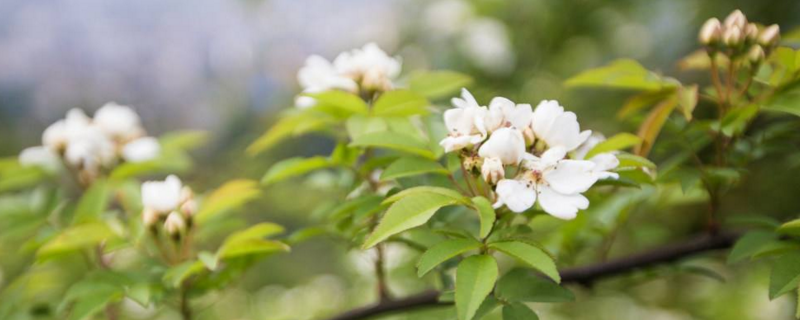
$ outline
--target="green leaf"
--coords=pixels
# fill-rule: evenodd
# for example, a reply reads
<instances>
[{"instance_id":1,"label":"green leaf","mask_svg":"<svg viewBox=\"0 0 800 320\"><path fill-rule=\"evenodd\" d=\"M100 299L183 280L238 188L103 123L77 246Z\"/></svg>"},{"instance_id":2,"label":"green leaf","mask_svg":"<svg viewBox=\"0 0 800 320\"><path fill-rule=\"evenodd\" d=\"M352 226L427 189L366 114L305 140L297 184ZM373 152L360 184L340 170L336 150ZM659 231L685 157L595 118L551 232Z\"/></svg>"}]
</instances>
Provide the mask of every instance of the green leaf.
<instances>
[{"instance_id":1,"label":"green leaf","mask_svg":"<svg viewBox=\"0 0 800 320\"><path fill-rule=\"evenodd\" d=\"M625 89L653 91L658 91L668 88L672 88L677 86L677 81L670 79L666 79L646 69L637 62L630 59L621 59L613 62L609 65L591 70L585 71L567 80L564 84L569 87L607 87Z\"/></svg>"},{"instance_id":2,"label":"green leaf","mask_svg":"<svg viewBox=\"0 0 800 320\"><path fill-rule=\"evenodd\" d=\"M354 140L368 133L385 132L389 130L388 124L387 124L385 119L381 118L375 118L356 114L347 119L346 123L346 127L349 137Z\"/></svg>"},{"instance_id":3,"label":"green leaf","mask_svg":"<svg viewBox=\"0 0 800 320\"><path fill-rule=\"evenodd\" d=\"M198 130L184 130L182 131L176 131L167 133L159 137L159 143L163 151L164 150L189 150L197 148L205 144L209 138L209 132Z\"/></svg>"},{"instance_id":4,"label":"green leaf","mask_svg":"<svg viewBox=\"0 0 800 320\"><path fill-rule=\"evenodd\" d=\"M22 167L17 164L15 159L14 169L0 171L0 193L24 189L35 186L49 176L46 170L39 167Z\"/></svg>"},{"instance_id":5,"label":"green leaf","mask_svg":"<svg viewBox=\"0 0 800 320\"><path fill-rule=\"evenodd\" d=\"M396 202L406 197L415 195L420 194L433 194L445 196L453 199L460 203L469 204L469 199L464 196L458 192L447 188L427 186L421 186L404 190L393 195L385 199L382 203L389 203Z\"/></svg>"},{"instance_id":6,"label":"green leaf","mask_svg":"<svg viewBox=\"0 0 800 320\"><path fill-rule=\"evenodd\" d=\"M366 240L363 246L364 250L370 248L393 235L401 232L421 225L427 222L435 213L440 208L446 206L456 204L458 201L451 197L434 193L419 193L407 196L396 202L389 208L379 224Z\"/></svg>"},{"instance_id":7,"label":"green leaf","mask_svg":"<svg viewBox=\"0 0 800 320\"><path fill-rule=\"evenodd\" d=\"M306 174L313 171L334 166L334 164L327 158L320 156L315 156L317 157L305 158L297 157L283 160L273 165L267 172L260 182L264 185L273 184L290 178Z\"/></svg>"},{"instance_id":8,"label":"green leaf","mask_svg":"<svg viewBox=\"0 0 800 320\"><path fill-rule=\"evenodd\" d=\"M777 230L778 233L787 235L796 236L800 236L800 219L796 219L785 223L780 226Z\"/></svg>"},{"instance_id":9,"label":"green leaf","mask_svg":"<svg viewBox=\"0 0 800 320\"><path fill-rule=\"evenodd\" d=\"M83 195L77 205L75 211L75 215L73 219L73 223L80 223L97 220L106 209L108 206L111 190L108 181L102 179L98 179L93 182L91 186Z\"/></svg>"},{"instance_id":10,"label":"green leaf","mask_svg":"<svg viewBox=\"0 0 800 320\"><path fill-rule=\"evenodd\" d=\"M666 89L659 91L646 91L633 96L627 100L617 114L617 118L622 119L627 119L639 111L645 108L653 105L675 94L675 89Z\"/></svg>"},{"instance_id":11,"label":"green leaf","mask_svg":"<svg viewBox=\"0 0 800 320\"><path fill-rule=\"evenodd\" d=\"M435 99L449 96L457 92L462 88L467 86L472 83L472 78L463 74L451 71L421 71L413 73L410 77L409 86L411 90L430 99Z\"/></svg>"},{"instance_id":12,"label":"green leaf","mask_svg":"<svg viewBox=\"0 0 800 320\"><path fill-rule=\"evenodd\" d=\"M758 231L752 231L754 232L749 232L742 237L736 242L729 255L727 261L729 264L738 262L751 257L758 252L765 246L778 240L778 236L774 232Z\"/></svg>"},{"instance_id":13,"label":"green leaf","mask_svg":"<svg viewBox=\"0 0 800 320\"><path fill-rule=\"evenodd\" d=\"M274 124L261 136L249 146L246 151L248 155L254 156L271 148L277 144L289 138L312 132L325 130L330 128L333 124L338 123L336 119L327 114L310 109L301 111L292 109L290 113L282 117Z\"/></svg>"},{"instance_id":14,"label":"green leaf","mask_svg":"<svg viewBox=\"0 0 800 320\"><path fill-rule=\"evenodd\" d=\"M488 295L481 304L472 319L473 320L479 320L481 319L490 313L500 305L500 301L492 295Z\"/></svg>"},{"instance_id":15,"label":"green leaf","mask_svg":"<svg viewBox=\"0 0 800 320\"><path fill-rule=\"evenodd\" d=\"M654 169L656 168L656 164L646 158L627 153L620 153L615 155L620 162L618 168L624 168L628 167L633 168L647 168Z\"/></svg>"},{"instance_id":16,"label":"green leaf","mask_svg":"<svg viewBox=\"0 0 800 320\"><path fill-rule=\"evenodd\" d=\"M677 99L668 99L659 103L648 115L644 122L640 126L637 134L643 141L635 148L634 153L640 156L646 156L652 148L664 124L674 109L677 103Z\"/></svg>"},{"instance_id":17,"label":"green leaf","mask_svg":"<svg viewBox=\"0 0 800 320\"><path fill-rule=\"evenodd\" d=\"M95 245L116 235L112 231L104 222L99 221L91 222L74 225L62 231L57 235L46 243L38 250L37 255L40 258L45 258L53 255L83 248Z\"/></svg>"},{"instance_id":18,"label":"green leaf","mask_svg":"<svg viewBox=\"0 0 800 320\"><path fill-rule=\"evenodd\" d=\"M314 110L323 112L340 119L345 119L354 114L361 114L366 115L368 111L368 106L361 98L354 94L348 92L337 90L332 90L319 93L310 93L305 95L312 97L316 100L316 104L311 108Z\"/></svg>"},{"instance_id":19,"label":"green leaf","mask_svg":"<svg viewBox=\"0 0 800 320\"><path fill-rule=\"evenodd\" d=\"M626 149L634 146L641 143L642 139L634 134L628 133L619 133L608 139L599 143L587 153L584 159L590 159L597 154Z\"/></svg>"},{"instance_id":20,"label":"green leaf","mask_svg":"<svg viewBox=\"0 0 800 320\"><path fill-rule=\"evenodd\" d=\"M93 315L98 313L109 303L120 299L123 294L121 290L115 286L99 284L97 284L82 294L75 302L70 309L69 315L65 320L83 320L90 319Z\"/></svg>"},{"instance_id":21,"label":"green leaf","mask_svg":"<svg viewBox=\"0 0 800 320\"><path fill-rule=\"evenodd\" d=\"M238 208L249 202L258 198L261 194L256 181L243 179L229 181L217 189L202 202L201 208L196 217L198 223L202 223L216 216Z\"/></svg>"},{"instance_id":22,"label":"green leaf","mask_svg":"<svg viewBox=\"0 0 800 320\"><path fill-rule=\"evenodd\" d=\"M772 269L770 277L769 294L770 301L798 287L800 280L800 252L791 252L779 257L775 262Z\"/></svg>"},{"instance_id":23,"label":"green leaf","mask_svg":"<svg viewBox=\"0 0 800 320\"><path fill-rule=\"evenodd\" d=\"M757 105L749 105L744 107L736 108L726 114L724 118L722 119L720 131L725 135L730 137L731 136L742 134L752 119L758 114L759 108Z\"/></svg>"},{"instance_id":24,"label":"green leaf","mask_svg":"<svg viewBox=\"0 0 800 320\"><path fill-rule=\"evenodd\" d=\"M385 169L381 175L381 180L390 180L405 177L430 173L441 174L445 175L449 172L438 162L427 159L414 157L404 157L394 162Z\"/></svg>"},{"instance_id":25,"label":"green leaf","mask_svg":"<svg viewBox=\"0 0 800 320\"><path fill-rule=\"evenodd\" d=\"M110 175L110 179L118 181L128 179L134 177L146 175L165 174L173 174L187 171L192 165L192 160L184 151L168 151L164 150L157 159L141 162L128 162L120 164L113 169Z\"/></svg>"},{"instance_id":26,"label":"green leaf","mask_svg":"<svg viewBox=\"0 0 800 320\"><path fill-rule=\"evenodd\" d=\"M460 239L452 239L436 244L421 255L417 265L418 271L417 273L420 278L440 264L454 257L469 251L479 249L483 244L473 239Z\"/></svg>"},{"instance_id":27,"label":"green leaf","mask_svg":"<svg viewBox=\"0 0 800 320\"><path fill-rule=\"evenodd\" d=\"M472 198L472 203L479 215L480 223L480 227L479 236L482 238L486 238L490 233L492 229L496 219L496 214L494 210L490 201L483 197L480 196Z\"/></svg>"},{"instance_id":28,"label":"green leaf","mask_svg":"<svg viewBox=\"0 0 800 320\"><path fill-rule=\"evenodd\" d=\"M264 238L283 233L285 229L281 226L277 224L268 222L263 222L252 226L244 230L238 231L228 236L225 242L234 242L249 239L257 239Z\"/></svg>"},{"instance_id":29,"label":"green leaf","mask_svg":"<svg viewBox=\"0 0 800 320\"><path fill-rule=\"evenodd\" d=\"M242 239L235 239L232 241L227 241L221 246L217 252L217 257L220 259L228 259L251 255L258 255L271 253L286 252L290 252L290 247L283 242L277 241L254 238L246 238Z\"/></svg>"},{"instance_id":30,"label":"green leaf","mask_svg":"<svg viewBox=\"0 0 800 320\"><path fill-rule=\"evenodd\" d=\"M560 277L554 261L550 256L539 248L529 244L519 241L506 241L502 242L497 242L489 244L489 247L495 249L515 258L531 267L535 268L558 283L560 283Z\"/></svg>"},{"instance_id":31,"label":"green leaf","mask_svg":"<svg viewBox=\"0 0 800 320\"><path fill-rule=\"evenodd\" d=\"M572 292L551 281L531 273L529 270L517 268L509 272L499 279L497 285L496 292L497 297L509 302L551 302L556 303L574 301L575 298Z\"/></svg>"},{"instance_id":32,"label":"green leaf","mask_svg":"<svg viewBox=\"0 0 800 320\"><path fill-rule=\"evenodd\" d=\"M415 92L403 89L385 92L378 98L373 107L371 114L375 116L384 117L388 116L405 117L415 115L419 115L428 113L427 108L430 104L426 98Z\"/></svg>"},{"instance_id":33,"label":"green leaf","mask_svg":"<svg viewBox=\"0 0 800 320\"><path fill-rule=\"evenodd\" d=\"M150 304L153 293L153 289L151 288L151 284L147 283L139 282L141 283L136 283L126 288L125 295L143 307L147 308Z\"/></svg>"},{"instance_id":34,"label":"green leaf","mask_svg":"<svg viewBox=\"0 0 800 320\"><path fill-rule=\"evenodd\" d=\"M686 87L680 87L677 92L678 102L678 108L682 113L687 120L692 120L693 116L693 112L698 102L699 97L698 90L698 85L693 85Z\"/></svg>"},{"instance_id":35,"label":"green leaf","mask_svg":"<svg viewBox=\"0 0 800 320\"><path fill-rule=\"evenodd\" d=\"M406 134L391 132L374 132L370 133L366 133L353 139L350 146L363 147L374 147L390 149L417 155L431 159L436 159L435 154L428 148L428 144L425 142Z\"/></svg>"},{"instance_id":36,"label":"green leaf","mask_svg":"<svg viewBox=\"0 0 800 320\"><path fill-rule=\"evenodd\" d=\"M764 105L764 109L766 110L782 112L792 114L796 116L800 116L800 85L795 85L785 90L780 90Z\"/></svg>"},{"instance_id":37,"label":"green leaf","mask_svg":"<svg viewBox=\"0 0 800 320\"><path fill-rule=\"evenodd\" d=\"M498 267L496 262L493 257L485 255L477 255L466 258L458 265L456 273L455 296L455 303L459 320L471 320L487 296L491 293L498 276Z\"/></svg>"},{"instance_id":38,"label":"green leaf","mask_svg":"<svg viewBox=\"0 0 800 320\"><path fill-rule=\"evenodd\" d=\"M179 288L183 282L191 276L199 274L205 270L206 270L204 264L199 261L194 260L190 261L187 261L177 265L170 267L164 274L162 279L164 283L173 288Z\"/></svg>"},{"instance_id":39,"label":"green leaf","mask_svg":"<svg viewBox=\"0 0 800 320\"><path fill-rule=\"evenodd\" d=\"M503 320L537 320L539 319L535 312L523 304L518 302L515 302L510 304L503 307L502 316L503 314Z\"/></svg>"}]
</instances>

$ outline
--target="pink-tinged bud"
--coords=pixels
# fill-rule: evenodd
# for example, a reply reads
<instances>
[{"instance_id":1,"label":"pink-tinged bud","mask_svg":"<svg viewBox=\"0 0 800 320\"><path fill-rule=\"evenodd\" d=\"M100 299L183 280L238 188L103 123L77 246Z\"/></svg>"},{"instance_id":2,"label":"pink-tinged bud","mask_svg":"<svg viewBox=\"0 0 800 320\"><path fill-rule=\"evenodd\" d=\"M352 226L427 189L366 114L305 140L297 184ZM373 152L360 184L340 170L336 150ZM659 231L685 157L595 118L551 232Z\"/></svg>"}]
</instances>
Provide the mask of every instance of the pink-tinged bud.
<instances>
[{"instance_id":1,"label":"pink-tinged bud","mask_svg":"<svg viewBox=\"0 0 800 320\"><path fill-rule=\"evenodd\" d=\"M192 199L185 201L182 205L181 204L180 210L184 215L187 219L192 217L193 216L197 213L198 207L196 201Z\"/></svg>"},{"instance_id":2,"label":"pink-tinged bud","mask_svg":"<svg viewBox=\"0 0 800 320\"><path fill-rule=\"evenodd\" d=\"M168 234L173 235L178 235L184 231L186 227L185 221L183 217L180 213L173 211L168 215L164 225L164 227Z\"/></svg>"},{"instance_id":3,"label":"pink-tinged bud","mask_svg":"<svg viewBox=\"0 0 800 320\"><path fill-rule=\"evenodd\" d=\"M777 44L780 38L780 29L777 24L773 24L763 29L760 34L758 38L758 42L763 46L767 46L768 47L773 46Z\"/></svg>"},{"instance_id":4,"label":"pink-tinged bud","mask_svg":"<svg viewBox=\"0 0 800 320\"><path fill-rule=\"evenodd\" d=\"M742 36L742 30L737 27L731 27L725 29L723 36L723 42L728 46L734 47L739 45L743 39Z\"/></svg>"},{"instance_id":5,"label":"pink-tinged bud","mask_svg":"<svg viewBox=\"0 0 800 320\"><path fill-rule=\"evenodd\" d=\"M193 199L194 198L194 194L191 188L187 186L184 186L181 190L180 198L179 203L183 203Z\"/></svg>"},{"instance_id":6,"label":"pink-tinged bud","mask_svg":"<svg viewBox=\"0 0 800 320\"><path fill-rule=\"evenodd\" d=\"M754 45L749 51L747 56L749 61L754 64L762 62L765 58L765 53L761 46L759 45Z\"/></svg>"},{"instance_id":7,"label":"pink-tinged bud","mask_svg":"<svg viewBox=\"0 0 800 320\"><path fill-rule=\"evenodd\" d=\"M744 29L748 23L746 16L742 12L742 11L737 9L727 16L724 22L725 28L731 28L736 27L740 29Z\"/></svg>"},{"instance_id":8,"label":"pink-tinged bud","mask_svg":"<svg viewBox=\"0 0 800 320\"><path fill-rule=\"evenodd\" d=\"M698 38L700 43L706 45L711 45L721 40L722 34L722 29L720 21L716 18L711 18L704 23L700 30Z\"/></svg>"},{"instance_id":9,"label":"pink-tinged bud","mask_svg":"<svg viewBox=\"0 0 800 320\"><path fill-rule=\"evenodd\" d=\"M487 183L491 184L495 184L499 181L504 178L505 172L503 167L502 162L499 158L485 158L482 165L481 169L481 173L483 178Z\"/></svg>"},{"instance_id":10,"label":"pink-tinged bud","mask_svg":"<svg viewBox=\"0 0 800 320\"><path fill-rule=\"evenodd\" d=\"M157 211L147 208L142 212L142 220L144 225L148 227L151 227L155 225L160 217Z\"/></svg>"},{"instance_id":11,"label":"pink-tinged bud","mask_svg":"<svg viewBox=\"0 0 800 320\"><path fill-rule=\"evenodd\" d=\"M745 37L748 41L750 43L756 42L759 36L759 32L758 28L755 24L751 23L748 23L744 30Z\"/></svg>"},{"instance_id":12,"label":"pink-tinged bud","mask_svg":"<svg viewBox=\"0 0 800 320\"><path fill-rule=\"evenodd\" d=\"M535 138L534 132L530 126L527 126L522 132L523 136L525 140L525 146L530 146L534 144Z\"/></svg>"}]
</instances>

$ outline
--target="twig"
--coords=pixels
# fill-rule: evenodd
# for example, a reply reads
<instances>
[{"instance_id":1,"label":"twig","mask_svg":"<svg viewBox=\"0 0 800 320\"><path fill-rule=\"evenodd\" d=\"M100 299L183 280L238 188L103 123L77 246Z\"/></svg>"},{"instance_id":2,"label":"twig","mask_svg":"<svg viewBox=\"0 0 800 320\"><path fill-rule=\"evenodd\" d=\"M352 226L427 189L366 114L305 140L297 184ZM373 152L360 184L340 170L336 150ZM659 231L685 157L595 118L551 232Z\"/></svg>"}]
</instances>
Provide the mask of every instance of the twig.
<instances>
[{"instance_id":1,"label":"twig","mask_svg":"<svg viewBox=\"0 0 800 320\"><path fill-rule=\"evenodd\" d=\"M665 246L641 253L596 264L562 270L561 275L562 283L574 283L588 286L601 279L634 271L639 269L670 262L708 251L729 248L741 235L737 232L721 232L714 235L703 234L682 242ZM376 316L408 311L422 308L452 305L452 302L440 302L438 298L440 293L436 291L425 291L425 292L404 298L381 302L373 305L351 310L328 319L329 320L354 320L365 319Z\"/></svg>"}]
</instances>

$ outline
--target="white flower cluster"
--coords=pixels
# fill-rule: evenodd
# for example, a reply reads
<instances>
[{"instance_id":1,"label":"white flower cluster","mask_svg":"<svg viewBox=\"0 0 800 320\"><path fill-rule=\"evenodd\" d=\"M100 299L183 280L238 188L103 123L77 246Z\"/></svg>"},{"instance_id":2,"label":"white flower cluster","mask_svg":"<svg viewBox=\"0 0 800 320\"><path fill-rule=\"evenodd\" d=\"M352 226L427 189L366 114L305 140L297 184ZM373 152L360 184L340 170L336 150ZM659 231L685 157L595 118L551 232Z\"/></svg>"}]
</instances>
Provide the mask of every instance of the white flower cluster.
<instances>
[{"instance_id":1,"label":"white flower cluster","mask_svg":"<svg viewBox=\"0 0 800 320\"><path fill-rule=\"evenodd\" d=\"M402 65L400 58L390 56L374 43L368 43L362 48L341 53L331 62L320 56L316 55L310 56L298 73L298 81L303 89L303 93L317 93L332 90L342 90L354 93L365 92L387 91L394 87L393 81L399 76ZM315 105L315 100L310 97L301 95L296 98L295 103L298 108L307 108Z\"/></svg>"},{"instance_id":2,"label":"white flower cluster","mask_svg":"<svg viewBox=\"0 0 800 320\"><path fill-rule=\"evenodd\" d=\"M149 227L154 228L159 221L163 221L164 230L169 234L176 236L191 226L193 216L197 211L197 205L195 200L193 191L187 186L183 186L181 180L174 175L170 175L163 181L150 181L143 183L141 189L142 201L144 209L142 213L143 223Z\"/></svg>"},{"instance_id":3,"label":"white flower cluster","mask_svg":"<svg viewBox=\"0 0 800 320\"><path fill-rule=\"evenodd\" d=\"M67 165L80 173L80 178L90 181L99 175L104 168L109 168L123 160L129 162L140 162L150 160L158 156L160 152L160 145L155 138L146 136L146 132L141 125L139 117L133 109L113 103L109 103L98 109L93 119L89 117L80 109L73 109L69 111L64 119L59 120L51 125L43 132L42 140L43 146L27 148L20 154L19 158L21 165L37 165L51 168L61 160Z\"/></svg>"},{"instance_id":4,"label":"white flower cluster","mask_svg":"<svg viewBox=\"0 0 800 320\"><path fill-rule=\"evenodd\" d=\"M479 105L467 89L462 89L462 98L453 98L452 102L455 107L444 112L444 121L450 135L439 143L448 152L460 150L467 166L480 166L481 175L487 183L496 185L495 192L497 197L496 208L504 205L514 212L523 212L531 208L537 201L545 212L562 219L571 219L575 217L579 209L586 209L590 202L582 194L600 179L618 178L618 174L608 171L617 167L619 162L612 153L600 154L589 159L582 159L590 148L589 143L596 144L599 138L590 139L591 131L581 131L575 113L566 111L557 101L543 101L534 109L528 104L516 104L508 99L500 97L493 98L488 107ZM515 176L510 179L506 178L507 167L514 167Z\"/></svg>"},{"instance_id":5,"label":"white flower cluster","mask_svg":"<svg viewBox=\"0 0 800 320\"><path fill-rule=\"evenodd\" d=\"M706 21L701 28L698 37L700 42L713 50L721 50L730 56L745 55L752 62L756 63L762 61L769 52L772 49L777 45L780 37L780 31L779 26L775 24L765 27L760 30L756 24L748 22L746 16L739 10L735 10L722 22L716 18L712 18Z\"/></svg>"}]
</instances>

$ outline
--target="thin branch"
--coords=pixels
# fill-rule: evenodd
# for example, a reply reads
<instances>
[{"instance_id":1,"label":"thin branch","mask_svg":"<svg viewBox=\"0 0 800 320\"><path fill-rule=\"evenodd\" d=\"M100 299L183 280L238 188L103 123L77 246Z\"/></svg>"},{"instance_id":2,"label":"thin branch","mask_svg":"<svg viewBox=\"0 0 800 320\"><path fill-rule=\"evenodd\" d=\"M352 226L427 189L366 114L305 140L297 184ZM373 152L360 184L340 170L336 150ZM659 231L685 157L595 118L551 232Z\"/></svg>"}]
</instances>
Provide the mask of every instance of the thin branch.
<instances>
[{"instance_id":1,"label":"thin branch","mask_svg":"<svg viewBox=\"0 0 800 320\"><path fill-rule=\"evenodd\" d=\"M634 271L643 268L679 260L697 254L709 251L728 248L739 238L740 233L727 231L712 235L704 234L679 243L668 245L645 252L591 265L561 270L562 283L574 283L588 286L594 282L601 279ZM329 320L355 320L366 319L380 315L409 311L422 308L453 305L451 302L438 302L439 292L435 291L425 291L425 292L404 298L383 302L368 306L351 310L328 319Z\"/></svg>"}]
</instances>

